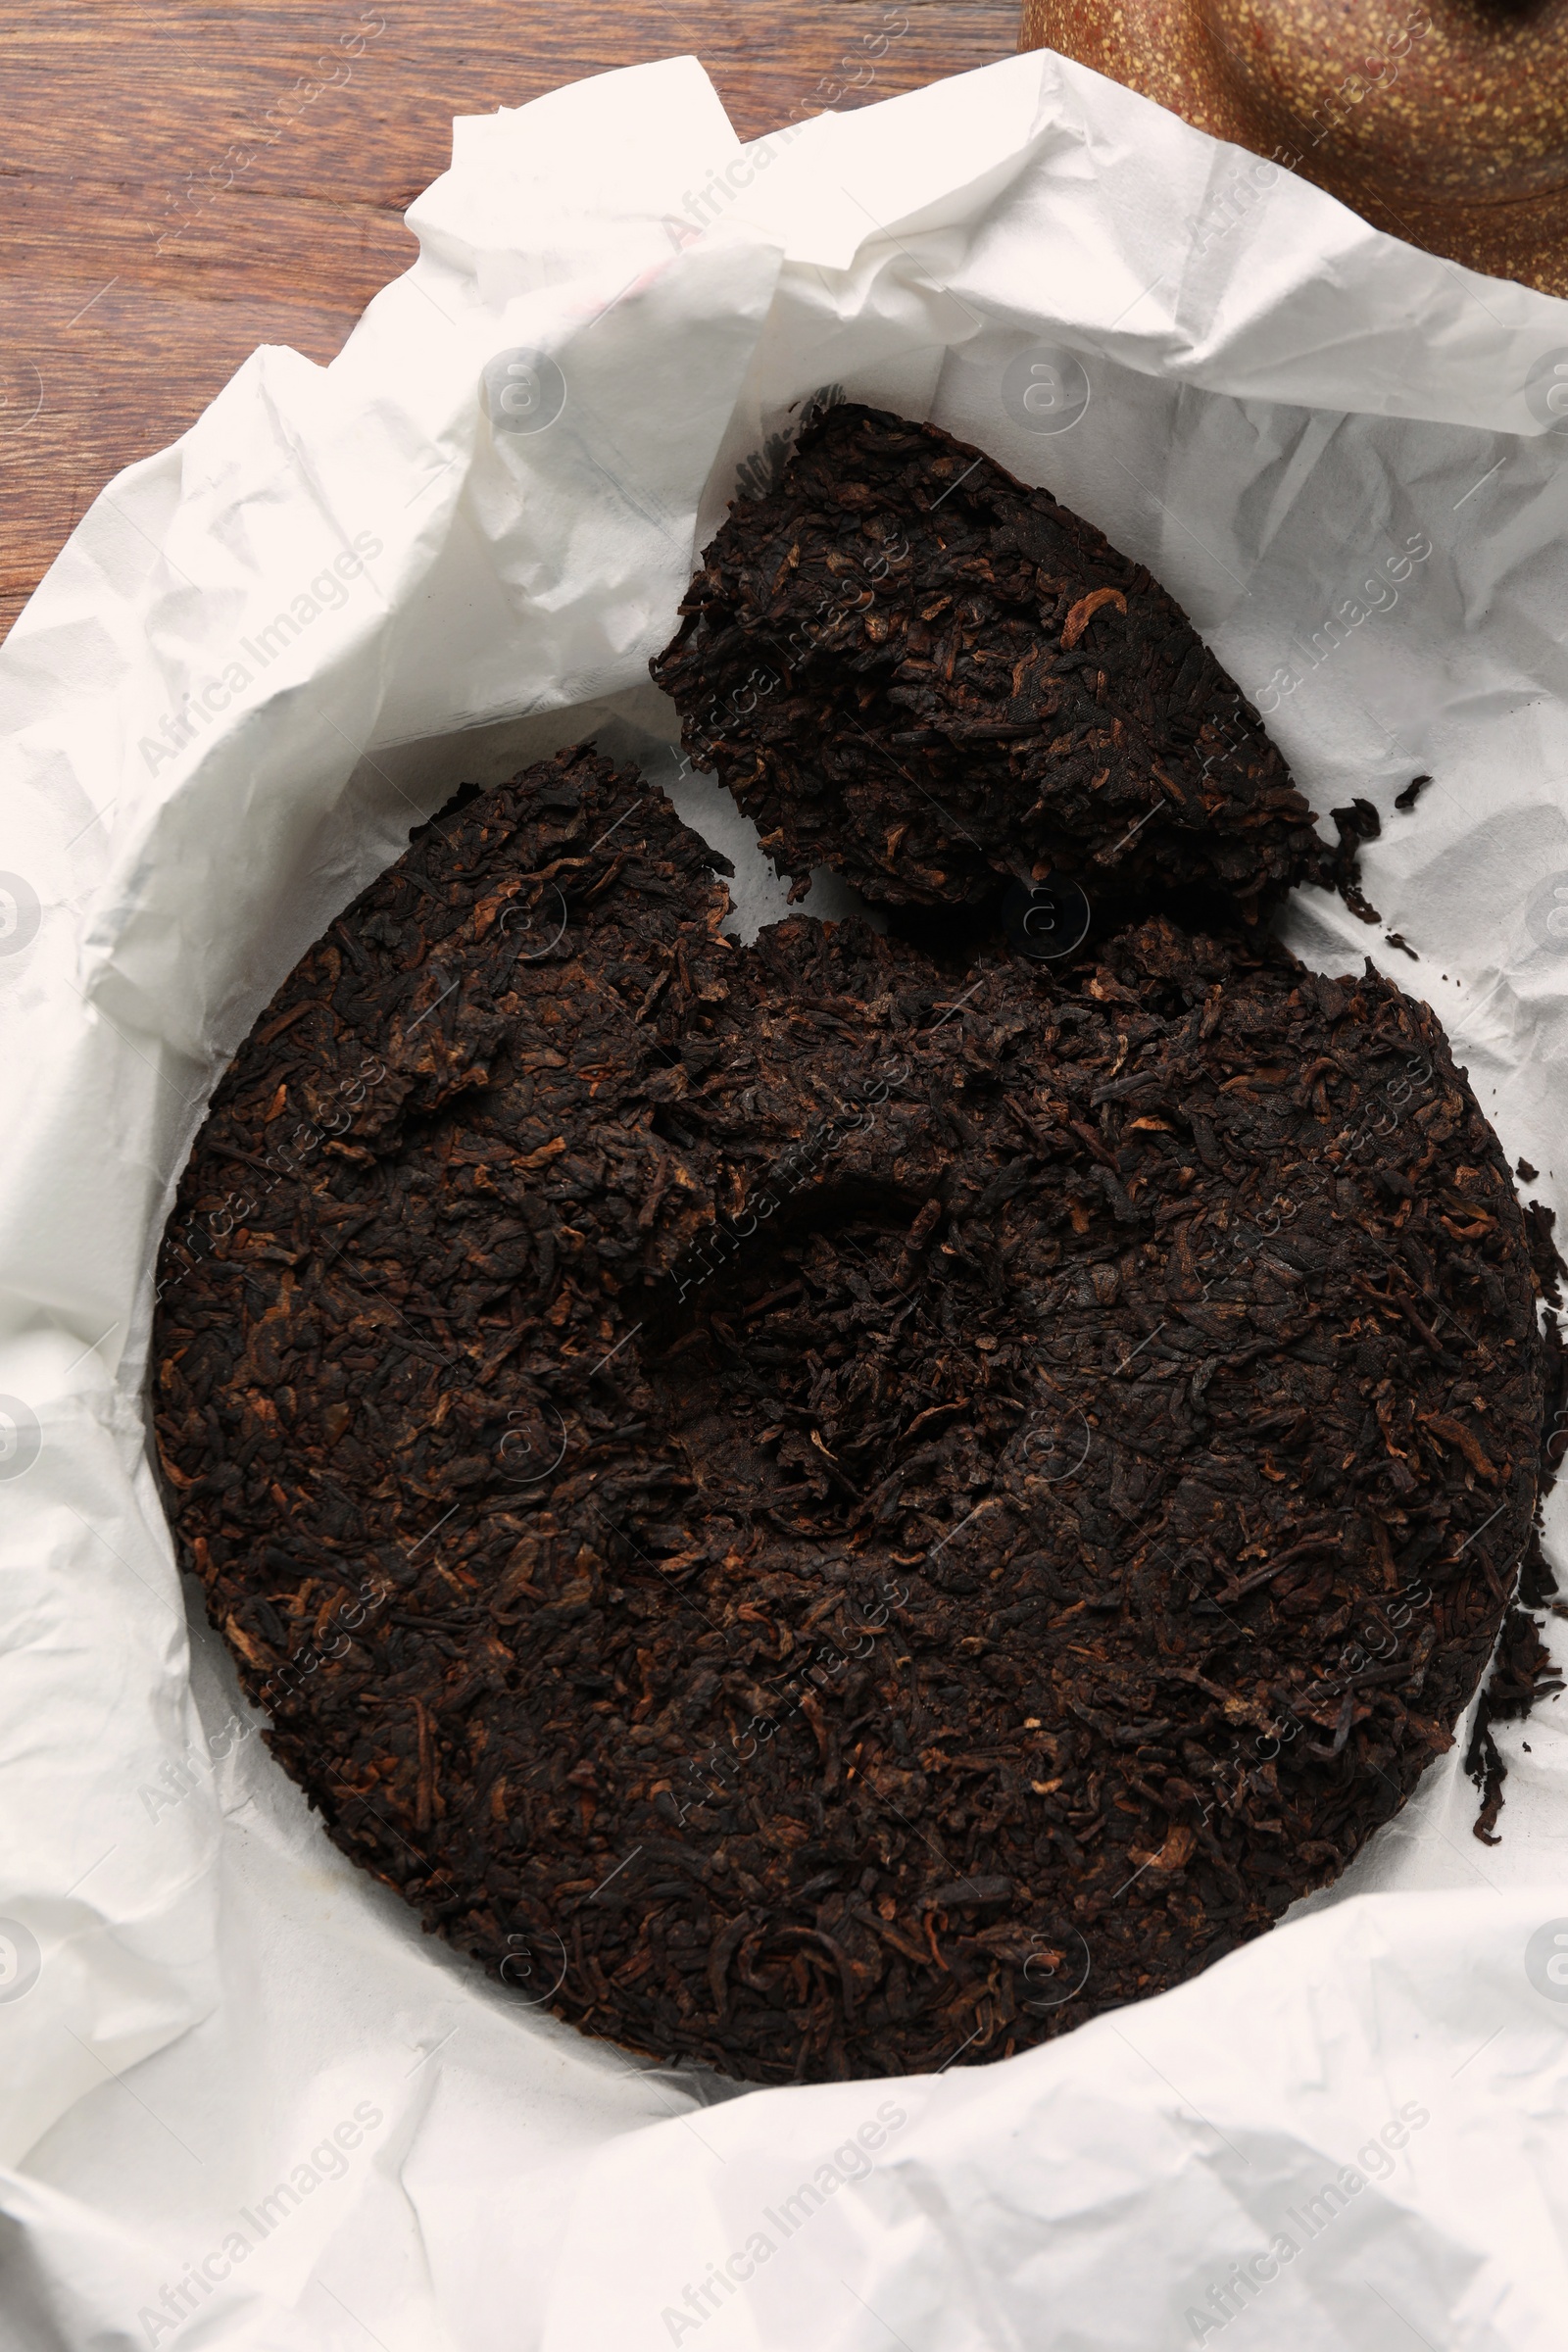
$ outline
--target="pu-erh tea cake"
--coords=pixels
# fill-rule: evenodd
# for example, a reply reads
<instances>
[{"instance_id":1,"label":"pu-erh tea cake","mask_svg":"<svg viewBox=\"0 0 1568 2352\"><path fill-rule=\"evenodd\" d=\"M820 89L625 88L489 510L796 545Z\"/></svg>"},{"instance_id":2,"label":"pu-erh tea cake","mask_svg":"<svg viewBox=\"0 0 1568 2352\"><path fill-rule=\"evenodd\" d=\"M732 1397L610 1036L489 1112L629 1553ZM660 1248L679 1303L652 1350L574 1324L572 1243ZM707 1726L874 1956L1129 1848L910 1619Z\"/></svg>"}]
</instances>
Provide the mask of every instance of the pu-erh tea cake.
<instances>
[{"instance_id":1,"label":"pu-erh tea cake","mask_svg":"<svg viewBox=\"0 0 1568 2352\"><path fill-rule=\"evenodd\" d=\"M685 747L723 781L803 894L814 865L828 864L887 904L951 904L983 897L994 880L1050 871L1083 886L1099 908L1133 915L1179 888L1189 907L1219 896L1227 918L1254 919L1298 881L1348 882L1354 840L1330 853L1258 717L1163 588L1084 519L938 428L846 402L808 426L776 490L734 504L682 602L683 625L653 670L681 711Z\"/></svg>"},{"instance_id":2,"label":"pu-erh tea cake","mask_svg":"<svg viewBox=\"0 0 1568 2352\"><path fill-rule=\"evenodd\" d=\"M153 1402L172 1522L279 1756L343 1848L529 2002L628 2047L766 2083L929 2069L995 2058L1192 1975L1336 1875L1453 1739L1532 1544L1545 1360L1526 1225L1502 1155L1432 1012L1384 978L1311 975L1255 922L1190 917L1230 881L1252 913L1320 853L1255 729L1195 785L1210 677L1157 591L1030 501L1008 580L1032 574L1016 680L965 670L963 587L912 529L902 667L804 693L798 750L754 732L748 795L808 862L825 842L867 882L942 896L954 846L922 797L934 780L1001 874L1014 827L1032 874L1070 833L1085 860L1153 787L1132 919L1042 963L984 922L936 945L798 915L737 946L711 854L647 782L579 748L451 806L306 955L223 1078L181 1186L162 1259ZM855 711L921 787L831 767ZM920 428L877 425L860 487L924 458ZM758 612L781 592L746 559L735 577ZM1191 731L1184 764L1159 746L1171 710Z\"/></svg>"}]
</instances>

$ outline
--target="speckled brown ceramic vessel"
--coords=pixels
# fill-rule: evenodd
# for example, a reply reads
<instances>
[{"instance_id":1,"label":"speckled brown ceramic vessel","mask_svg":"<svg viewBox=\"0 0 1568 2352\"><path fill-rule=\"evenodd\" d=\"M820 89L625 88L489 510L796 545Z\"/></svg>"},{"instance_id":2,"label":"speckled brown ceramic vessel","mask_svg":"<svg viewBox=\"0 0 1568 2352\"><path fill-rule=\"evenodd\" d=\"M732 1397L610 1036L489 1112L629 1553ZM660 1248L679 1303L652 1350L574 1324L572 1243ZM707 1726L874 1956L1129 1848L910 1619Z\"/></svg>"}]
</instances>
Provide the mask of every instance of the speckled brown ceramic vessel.
<instances>
[{"instance_id":1,"label":"speckled brown ceramic vessel","mask_svg":"<svg viewBox=\"0 0 1568 2352\"><path fill-rule=\"evenodd\" d=\"M1568 0L1025 0L1021 47L1050 46L1136 89L1213 134L1288 164L1391 233L1482 271L1568 295Z\"/></svg>"}]
</instances>

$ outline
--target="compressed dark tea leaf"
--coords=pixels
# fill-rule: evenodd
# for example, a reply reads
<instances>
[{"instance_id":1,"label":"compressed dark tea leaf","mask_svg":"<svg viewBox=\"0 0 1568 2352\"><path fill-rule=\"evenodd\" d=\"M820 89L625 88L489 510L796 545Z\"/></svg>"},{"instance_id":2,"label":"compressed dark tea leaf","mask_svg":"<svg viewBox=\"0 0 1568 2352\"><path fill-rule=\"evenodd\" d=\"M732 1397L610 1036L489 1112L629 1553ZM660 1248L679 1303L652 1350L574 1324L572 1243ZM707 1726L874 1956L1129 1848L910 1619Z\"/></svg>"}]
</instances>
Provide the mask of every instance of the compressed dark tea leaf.
<instances>
[{"instance_id":1,"label":"compressed dark tea leaf","mask_svg":"<svg viewBox=\"0 0 1568 2352\"><path fill-rule=\"evenodd\" d=\"M981 897L995 878L1061 874L1081 882L1100 911L1141 912L1170 891L1216 892L1250 919L1299 880L1352 885L1354 831L1331 853L1257 716L1162 588L1084 519L936 427L845 403L807 428L776 491L733 506L682 603L683 626L653 671L680 709L685 747L728 786L777 864L805 891L812 866L829 864L880 901L938 905Z\"/></svg>"},{"instance_id":2,"label":"compressed dark tea leaf","mask_svg":"<svg viewBox=\"0 0 1568 2352\"><path fill-rule=\"evenodd\" d=\"M1432 1012L1383 978L1316 978L1258 930L1191 934L1159 915L1054 964L1010 953L1000 928L960 954L798 917L735 946L711 855L642 779L577 750L453 807L339 919L279 991L216 1095L167 1238L156 1346L156 1428L175 1532L282 1759L344 1848L529 2000L625 2045L765 2083L923 2069L998 2056L1191 1975L1336 1874L1453 1739L1531 1543L1545 1367L1529 1236L1500 1152ZM1172 824L1157 855L1221 860L1238 839L1293 867L1300 826L1280 805L1251 834ZM893 847L879 872L918 880L938 852Z\"/></svg>"}]
</instances>

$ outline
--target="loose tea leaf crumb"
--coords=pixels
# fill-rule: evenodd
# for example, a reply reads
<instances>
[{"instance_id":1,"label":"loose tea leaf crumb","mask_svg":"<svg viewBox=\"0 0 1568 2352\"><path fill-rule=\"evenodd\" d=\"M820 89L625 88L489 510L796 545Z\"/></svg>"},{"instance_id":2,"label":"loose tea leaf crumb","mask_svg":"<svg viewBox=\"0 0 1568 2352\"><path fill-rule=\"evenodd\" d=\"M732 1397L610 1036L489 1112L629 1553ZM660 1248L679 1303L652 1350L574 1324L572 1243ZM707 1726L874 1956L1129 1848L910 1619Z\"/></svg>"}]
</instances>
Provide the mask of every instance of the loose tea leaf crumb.
<instances>
[{"instance_id":1,"label":"loose tea leaf crumb","mask_svg":"<svg viewBox=\"0 0 1568 2352\"><path fill-rule=\"evenodd\" d=\"M1502 1802L1506 1768L1491 1730L1493 1722L1522 1720L1542 1698L1555 1694L1565 1688L1534 1620L1522 1609L1511 1608L1504 1619L1495 1667L1478 1705L1465 1763L1470 1777L1482 1791L1483 1801L1472 1835L1492 1846L1501 1842L1494 1830Z\"/></svg>"}]
</instances>

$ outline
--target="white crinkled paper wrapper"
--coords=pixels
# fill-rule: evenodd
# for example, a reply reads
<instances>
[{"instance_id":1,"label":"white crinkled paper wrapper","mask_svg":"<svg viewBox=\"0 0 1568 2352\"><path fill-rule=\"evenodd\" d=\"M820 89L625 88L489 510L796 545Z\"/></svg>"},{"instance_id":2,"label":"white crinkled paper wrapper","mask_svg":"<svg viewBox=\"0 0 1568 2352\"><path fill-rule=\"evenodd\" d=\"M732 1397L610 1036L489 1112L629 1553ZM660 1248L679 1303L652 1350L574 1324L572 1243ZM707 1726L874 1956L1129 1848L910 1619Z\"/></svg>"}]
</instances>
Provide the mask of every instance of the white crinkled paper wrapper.
<instances>
[{"instance_id":1,"label":"white crinkled paper wrapper","mask_svg":"<svg viewBox=\"0 0 1568 2352\"><path fill-rule=\"evenodd\" d=\"M1257 2342L1276 2347L1558 2347L1568 2288L1568 2003L1544 1967L1568 1903L1568 1756L1551 1707L1513 1735L1501 1846L1471 1838L1474 1797L1450 1755L1335 1890L1196 1983L1008 2062L907 2081L735 2095L632 2062L505 1996L337 1855L257 1738L220 1645L186 1610L142 1447L151 1269L162 1220L215 1074L303 949L453 789L604 726L673 779L669 716L646 670L737 477L824 387L936 420L1077 507L1164 580L1269 720L1317 809L1367 793L1387 816L1366 884L1418 964L1314 893L1292 938L1327 969L1373 957L1438 1007L1503 1141L1556 1200L1568 1102L1568 738L1563 452L1536 389L1568 344L1563 306L1394 245L1314 190L1047 54L742 148L692 60L629 70L456 128L454 167L412 210L422 252L324 370L282 349L259 351L189 432L98 497L0 652L3 1156L0 1166L0 1783L7 1833L0 1853L0 2335L8 2347L528 2352L868 2352ZM491 429L498 385L519 381L524 421L557 369L565 404L544 430ZM783 892L753 848L740 876L743 927L779 912ZM725 848L748 830L688 776L676 795ZM1092 394L1071 429L1018 386L1074 384ZM1395 790L1423 769L1436 778L1413 818L1389 815Z\"/></svg>"}]
</instances>

